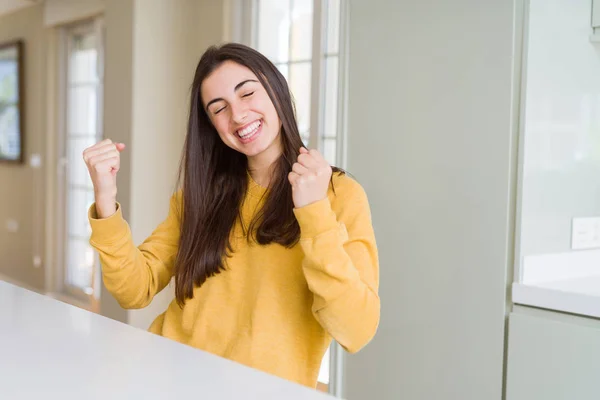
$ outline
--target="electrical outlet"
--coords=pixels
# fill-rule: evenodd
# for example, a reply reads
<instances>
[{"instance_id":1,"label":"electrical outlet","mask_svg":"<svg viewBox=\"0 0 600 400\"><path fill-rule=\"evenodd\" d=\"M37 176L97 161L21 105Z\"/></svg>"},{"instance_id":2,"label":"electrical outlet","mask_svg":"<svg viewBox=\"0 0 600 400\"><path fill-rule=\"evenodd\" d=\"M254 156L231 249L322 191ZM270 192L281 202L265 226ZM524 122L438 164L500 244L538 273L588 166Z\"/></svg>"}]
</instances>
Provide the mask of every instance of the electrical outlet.
<instances>
[{"instance_id":1,"label":"electrical outlet","mask_svg":"<svg viewBox=\"0 0 600 400\"><path fill-rule=\"evenodd\" d=\"M41 155L39 154L32 154L30 158L30 166L33 168L40 168L42 160L41 159Z\"/></svg>"},{"instance_id":2,"label":"electrical outlet","mask_svg":"<svg viewBox=\"0 0 600 400\"><path fill-rule=\"evenodd\" d=\"M595 248L600 248L600 218L594 217L590 218L574 218L572 225L572 237L571 248L574 250L590 249Z\"/></svg>"}]
</instances>

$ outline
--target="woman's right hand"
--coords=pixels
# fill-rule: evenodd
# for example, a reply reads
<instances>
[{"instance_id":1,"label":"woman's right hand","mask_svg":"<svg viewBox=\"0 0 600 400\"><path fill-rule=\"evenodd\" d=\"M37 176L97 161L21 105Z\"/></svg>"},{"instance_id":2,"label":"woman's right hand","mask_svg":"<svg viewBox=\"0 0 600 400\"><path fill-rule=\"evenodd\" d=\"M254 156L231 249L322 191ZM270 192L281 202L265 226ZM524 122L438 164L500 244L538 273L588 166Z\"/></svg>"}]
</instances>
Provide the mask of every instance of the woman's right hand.
<instances>
[{"instance_id":1,"label":"woman's right hand","mask_svg":"<svg viewBox=\"0 0 600 400\"><path fill-rule=\"evenodd\" d=\"M87 166L94 188L96 207L97 214L99 218L107 218L116 212L116 197L117 193L116 176L120 166L120 152L124 150L125 146L123 143L113 143L110 139L106 139L84 150L83 154L83 158Z\"/></svg>"}]
</instances>

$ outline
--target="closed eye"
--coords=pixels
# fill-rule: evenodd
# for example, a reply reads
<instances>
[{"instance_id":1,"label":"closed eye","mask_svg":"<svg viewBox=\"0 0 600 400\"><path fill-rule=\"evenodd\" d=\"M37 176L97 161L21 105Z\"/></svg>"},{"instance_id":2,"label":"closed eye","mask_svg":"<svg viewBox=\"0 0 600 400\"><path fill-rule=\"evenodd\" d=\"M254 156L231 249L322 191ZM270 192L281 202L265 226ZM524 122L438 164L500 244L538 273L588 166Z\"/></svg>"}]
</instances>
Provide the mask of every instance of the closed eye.
<instances>
[{"instance_id":1,"label":"closed eye","mask_svg":"<svg viewBox=\"0 0 600 400\"><path fill-rule=\"evenodd\" d=\"M226 106L220 108L214 112L215 115L218 114L226 108Z\"/></svg>"},{"instance_id":2,"label":"closed eye","mask_svg":"<svg viewBox=\"0 0 600 400\"><path fill-rule=\"evenodd\" d=\"M249 92L251 93L248 93L242 96L242 97L247 98L245 97L249 97L255 93L253 92Z\"/></svg>"}]
</instances>

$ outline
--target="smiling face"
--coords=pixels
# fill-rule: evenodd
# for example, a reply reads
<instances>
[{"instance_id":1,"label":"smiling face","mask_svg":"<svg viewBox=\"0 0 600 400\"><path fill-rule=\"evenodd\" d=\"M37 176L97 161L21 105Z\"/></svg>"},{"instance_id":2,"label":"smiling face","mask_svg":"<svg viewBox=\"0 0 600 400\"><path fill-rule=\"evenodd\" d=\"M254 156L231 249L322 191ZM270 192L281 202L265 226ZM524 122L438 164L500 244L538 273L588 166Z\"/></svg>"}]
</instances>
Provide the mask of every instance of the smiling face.
<instances>
[{"instance_id":1,"label":"smiling face","mask_svg":"<svg viewBox=\"0 0 600 400\"><path fill-rule=\"evenodd\" d=\"M278 158L281 153L281 123L276 110L267 92L254 73L246 67L231 61L225 61L210 74L201 84L201 94L202 102L211 122L217 131L222 141L229 147L247 156L250 163L261 159L260 163L269 165Z\"/></svg>"}]
</instances>

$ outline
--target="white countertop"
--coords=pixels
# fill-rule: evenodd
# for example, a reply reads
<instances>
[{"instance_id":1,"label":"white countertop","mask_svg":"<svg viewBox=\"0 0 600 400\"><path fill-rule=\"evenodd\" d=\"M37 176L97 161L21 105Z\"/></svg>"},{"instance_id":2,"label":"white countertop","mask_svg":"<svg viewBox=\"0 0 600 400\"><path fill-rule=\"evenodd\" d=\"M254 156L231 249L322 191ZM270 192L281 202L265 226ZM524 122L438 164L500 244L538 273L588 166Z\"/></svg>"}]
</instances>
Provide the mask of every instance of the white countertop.
<instances>
[{"instance_id":1,"label":"white countertop","mask_svg":"<svg viewBox=\"0 0 600 400\"><path fill-rule=\"evenodd\" d=\"M38 400L57 399L100 399L104 400L123 399L242 399L327 400L330 396L153 334L0 281L0 399L34 399Z\"/></svg>"},{"instance_id":2,"label":"white countertop","mask_svg":"<svg viewBox=\"0 0 600 400\"><path fill-rule=\"evenodd\" d=\"M590 277L585 277L545 282L529 283L514 283L512 289L512 297L514 303L586 316L600 318L600 276L592 276Z\"/></svg>"}]
</instances>

